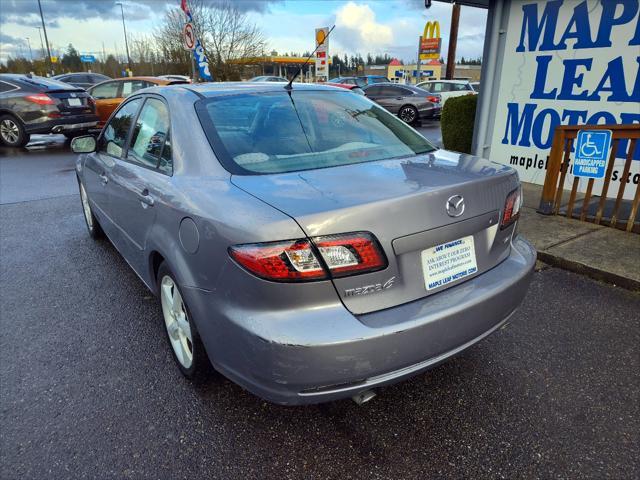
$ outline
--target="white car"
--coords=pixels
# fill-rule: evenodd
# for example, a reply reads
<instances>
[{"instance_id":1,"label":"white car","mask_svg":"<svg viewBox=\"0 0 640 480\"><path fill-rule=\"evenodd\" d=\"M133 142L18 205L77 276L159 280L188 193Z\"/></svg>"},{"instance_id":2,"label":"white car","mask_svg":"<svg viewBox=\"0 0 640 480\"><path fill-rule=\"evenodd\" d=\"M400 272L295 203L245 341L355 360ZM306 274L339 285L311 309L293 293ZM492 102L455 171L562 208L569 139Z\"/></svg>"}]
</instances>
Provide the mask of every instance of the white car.
<instances>
[{"instance_id":1,"label":"white car","mask_svg":"<svg viewBox=\"0 0 640 480\"><path fill-rule=\"evenodd\" d=\"M177 81L183 81L187 83L192 83L192 79L188 76L175 74L171 74L167 75L162 75L158 77L161 78L168 80Z\"/></svg>"},{"instance_id":2,"label":"white car","mask_svg":"<svg viewBox=\"0 0 640 480\"><path fill-rule=\"evenodd\" d=\"M442 99L442 107L449 98L471 94L477 94L469 82L465 80L431 80L419 83L416 86L432 93L436 93L440 95Z\"/></svg>"}]
</instances>

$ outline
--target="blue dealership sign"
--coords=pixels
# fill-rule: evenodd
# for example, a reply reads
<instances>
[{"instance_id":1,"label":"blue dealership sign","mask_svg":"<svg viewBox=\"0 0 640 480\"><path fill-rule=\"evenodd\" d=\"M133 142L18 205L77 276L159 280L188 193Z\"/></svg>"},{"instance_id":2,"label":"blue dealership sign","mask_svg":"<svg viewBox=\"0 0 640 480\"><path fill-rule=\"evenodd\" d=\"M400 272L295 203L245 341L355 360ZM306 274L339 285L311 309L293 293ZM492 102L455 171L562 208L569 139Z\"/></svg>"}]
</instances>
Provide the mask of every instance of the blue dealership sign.
<instances>
[{"instance_id":1,"label":"blue dealership sign","mask_svg":"<svg viewBox=\"0 0 640 480\"><path fill-rule=\"evenodd\" d=\"M81 55L80 58L81 62L86 63L93 63L97 60L96 59L94 55Z\"/></svg>"},{"instance_id":2,"label":"blue dealership sign","mask_svg":"<svg viewBox=\"0 0 640 480\"><path fill-rule=\"evenodd\" d=\"M579 130L575 148L575 157L573 165L573 176L599 179L604 178L606 167L612 136L611 130Z\"/></svg>"}]
</instances>

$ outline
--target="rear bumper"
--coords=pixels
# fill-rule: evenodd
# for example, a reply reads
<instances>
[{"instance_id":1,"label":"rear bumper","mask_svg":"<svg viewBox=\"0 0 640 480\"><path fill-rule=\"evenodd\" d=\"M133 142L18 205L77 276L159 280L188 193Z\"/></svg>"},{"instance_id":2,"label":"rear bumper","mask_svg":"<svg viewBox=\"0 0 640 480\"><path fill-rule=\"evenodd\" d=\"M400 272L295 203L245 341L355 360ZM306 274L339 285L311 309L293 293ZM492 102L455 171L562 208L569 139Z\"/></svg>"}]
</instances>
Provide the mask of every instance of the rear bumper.
<instances>
[{"instance_id":1,"label":"rear bumper","mask_svg":"<svg viewBox=\"0 0 640 480\"><path fill-rule=\"evenodd\" d=\"M86 130L96 128L98 121L97 115L77 115L72 117L49 120L36 123L32 123L25 125L26 131L31 134L61 133L73 131Z\"/></svg>"},{"instance_id":2,"label":"rear bumper","mask_svg":"<svg viewBox=\"0 0 640 480\"><path fill-rule=\"evenodd\" d=\"M435 106L430 108L420 109L419 112L419 118L423 119L428 118L432 118L439 117L441 114L442 107L440 106Z\"/></svg>"},{"instance_id":3,"label":"rear bumper","mask_svg":"<svg viewBox=\"0 0 640 480\"><path fill-rule=\"evenodd\" d=\"M362 391L397 382L426 370L469 347L505 324L525 296L535 264L536 252L526 240L519 237L513 240L510 256L497 266L477 277L429 297L393 308L355 317L340 303L313 310L289 312L263 312L224 308L211 292L184 287L184 295L196 320L200 334L214 366L234 381L260 397L279 404L304 404L324 402L353 396ZM213 311L218 321L210 321Z\"/></svg>"}]
</instances>

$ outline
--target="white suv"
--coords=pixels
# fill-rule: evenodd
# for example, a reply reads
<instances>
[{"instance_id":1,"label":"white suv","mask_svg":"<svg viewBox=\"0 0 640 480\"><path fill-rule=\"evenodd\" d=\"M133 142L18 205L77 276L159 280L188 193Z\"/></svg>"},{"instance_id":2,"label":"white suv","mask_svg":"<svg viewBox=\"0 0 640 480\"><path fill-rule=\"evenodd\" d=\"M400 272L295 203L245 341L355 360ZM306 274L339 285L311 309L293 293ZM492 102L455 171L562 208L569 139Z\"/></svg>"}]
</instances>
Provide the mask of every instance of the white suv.
<instances>
[{"instance_id":1,"label":"white suv","mask_svg":"<svg viewBox=\"0 0 640 480\"><path fill-rule=\"evenodd\" d=\"M444 107L444 104L448 98L472 94L477 94L467 80L431 80L419 83L416 86L432 93L436 93L440 95L442 99L442 104Z\"/></svg>"}]
</instances>

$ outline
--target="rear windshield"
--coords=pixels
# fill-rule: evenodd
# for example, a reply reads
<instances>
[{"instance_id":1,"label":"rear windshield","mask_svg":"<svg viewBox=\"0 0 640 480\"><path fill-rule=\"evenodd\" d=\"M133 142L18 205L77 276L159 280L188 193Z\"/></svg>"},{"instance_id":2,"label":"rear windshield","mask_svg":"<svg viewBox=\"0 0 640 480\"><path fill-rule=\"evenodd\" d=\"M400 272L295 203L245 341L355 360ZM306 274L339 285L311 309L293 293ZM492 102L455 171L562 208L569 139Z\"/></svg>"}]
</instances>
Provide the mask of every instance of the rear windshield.
<instances>
[{"instance_id":1,"label":"rear windshield","mask_svg":"<svg viewBox=\"0 0 640 480\"><path fill-rule=\"evenodd\" d=\"M25 76L20 78L20 81L39 88L47 90L77 90L77 88L75 87L52 78L48 78L36 76L29 77Z\"/></svg>"},{"instance_id":2,"label":"rear windshield","mask_svg":"<svg viewBox=\"0 0 640 480\"><path fill-rule=\"evenodd\" d=\"M364 97L347 91L293 91L290 97L284 90L279 92L234 95L202 100L196 108L202 124L214 150L226 168L233 173L248 174L280 173L336 166L417 155L436 150L427 140L396 117Z\"/></svg>"}]
</instances>

